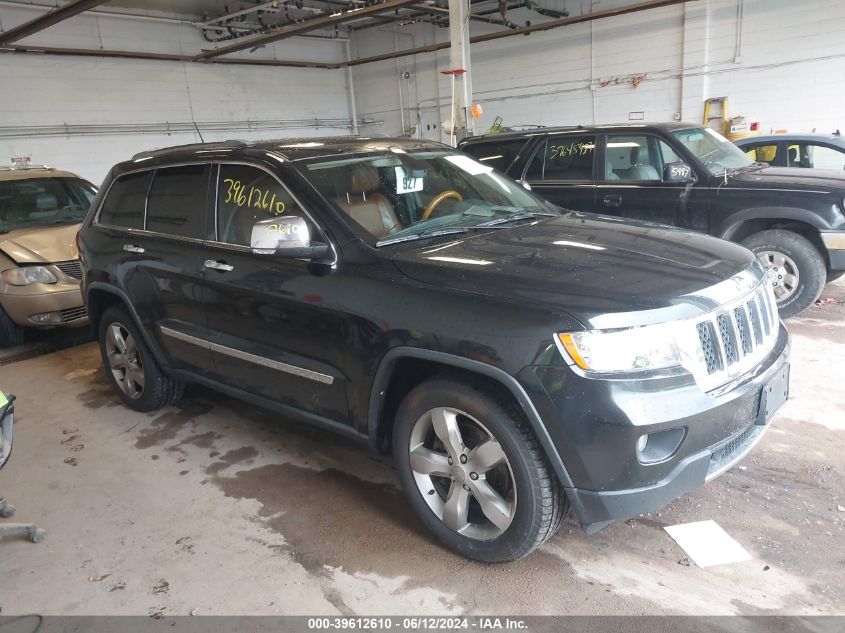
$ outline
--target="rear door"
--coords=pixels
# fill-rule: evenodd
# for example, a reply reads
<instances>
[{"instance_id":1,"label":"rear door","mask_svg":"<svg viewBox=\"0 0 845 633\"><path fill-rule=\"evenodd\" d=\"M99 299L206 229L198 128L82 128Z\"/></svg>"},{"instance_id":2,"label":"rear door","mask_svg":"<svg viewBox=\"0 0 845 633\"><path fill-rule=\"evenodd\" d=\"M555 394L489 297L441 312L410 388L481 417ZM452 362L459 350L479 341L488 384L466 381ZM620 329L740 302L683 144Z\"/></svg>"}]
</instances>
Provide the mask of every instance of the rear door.
<instances>
[{"instance_id":1,"label":"rear door","mask_svg":"<svg viewBox=\"0 0 845 633\"><path fill-rule=\"evenodd\" d=\"M549 136L539 142L521 177L524 181L528 182L537 194L553 203L569 209L592 213L595 209L595 181L597 136L593 134L559 134Z\"/></svg>"},{"instance_id":2,"label":"rear door","mask_svg":"<svg viewBox=\"0 0 845 633\"><path fill-rule=\"evenodd\" d=\"M207 371L211 365L211 353L200 342L209 335L205 307L208 297L203 293L201 259L206 231L206 219L212 168L207 163L159 168L155 170L147 197L144 230L130 232L124 237L123 246L125 253L122 275L123 286L145 327L150 331L167 355L172 368L198 372Z\"/></svg>"},{"instance_id":3,"label":"rear door","mask_svg":"<svg viewBox=\"0 0 845 633\"><path fill-rule=\"evenodd\" d=\"M707 187L698 183L666 182L663 178L665 164L684 161L667 142L652 134L608 134L603 144L603 165L601 181L597 189L596 210L603 214L664 224L706 232L710 226L707 211L708 198Z\"/></svg>"},{"instance_id":4,"label":"rear door","mask_svg":"<svg viewBox=\"0 0 845 633\"><path fill-rule=\"evenodd\" d=\"M343 322L333 307L336 276L306 260L253 253L250 247L251 228L258 221L281 216L301 216L308 222L313 239L320 239L321 230L276 176L258 166L241 164L220 164L216 201L215 239L208 244L203 256L205 292L210 300L205 306L210 330L210 340L215 363L215 378L238 389L338 422L347 423L346 381L341 370L345 345Z\"/></svg>"}]
</instances>

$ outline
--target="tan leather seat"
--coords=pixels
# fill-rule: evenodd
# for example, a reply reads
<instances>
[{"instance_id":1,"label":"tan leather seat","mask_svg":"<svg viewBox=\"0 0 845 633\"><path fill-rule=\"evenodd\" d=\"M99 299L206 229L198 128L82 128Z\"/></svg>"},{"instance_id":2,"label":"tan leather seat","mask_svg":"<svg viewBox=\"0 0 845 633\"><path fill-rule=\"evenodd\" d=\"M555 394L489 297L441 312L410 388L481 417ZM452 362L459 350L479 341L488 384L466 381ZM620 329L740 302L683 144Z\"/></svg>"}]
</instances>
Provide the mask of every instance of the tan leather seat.
<instances>
[{"instance_id":1,"label":"tan leather seat","mask_svg":"<svg viewBox=\"0 0 845 633\"><path fill-rule=\"evenodd\" d=\"M374 166L363 163L351 165L351 186L346 198L337 200L338 205L356 221L377 238L381 238L401 227L392 205L386 197L377 192L380 184L378 171Z\"/></svg>"}]
</instances>

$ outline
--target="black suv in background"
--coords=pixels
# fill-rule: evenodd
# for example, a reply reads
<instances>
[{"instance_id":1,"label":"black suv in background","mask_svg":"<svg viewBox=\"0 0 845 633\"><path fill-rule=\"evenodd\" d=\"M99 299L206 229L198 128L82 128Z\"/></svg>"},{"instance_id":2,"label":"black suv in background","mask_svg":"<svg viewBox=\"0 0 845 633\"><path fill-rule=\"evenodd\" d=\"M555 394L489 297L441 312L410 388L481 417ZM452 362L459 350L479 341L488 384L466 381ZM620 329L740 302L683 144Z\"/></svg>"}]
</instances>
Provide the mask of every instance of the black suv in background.
<instances>
[{"instance_id":1,"label":"black suv in background","mask_svg":"<svg viewBox=\"0 0 845 633\"><path fill-rule=\"evenodd\" d=\"M343 138L190 146L142 154L111 169L79 234L87 307L97 330L107 376L127 407L150 412L177 400L186 381L199 383L346 435L382 452L392 449L401 484L423 523L451 548L480 561L508 561L524 556L554 534L570 506L586 529L594 532L613 520L655 510L734 465L759 439L788 392L788 342L764 270L747 249L693 232L613 221L557 209L491 168L443 145L405 140Z\"/></svg>"},{"instance_id":2,"label":"black suv in background","mask_svg":"<svg viewBox=\"0 0 845 633\"><path fill-rule=\"evenodd\" d=\"M769 273L782 317L795 316L818 300L826 281L832 281L845 273L845 177L841 171L804 170L772 167L755 161L713 130L689 123L662 123L658 124L585 126L543 129L469 138L458 147L472 157L528 184L543 197L568 209L678 226L738 242L752 250Z\"/></svg>"}]
</instances>

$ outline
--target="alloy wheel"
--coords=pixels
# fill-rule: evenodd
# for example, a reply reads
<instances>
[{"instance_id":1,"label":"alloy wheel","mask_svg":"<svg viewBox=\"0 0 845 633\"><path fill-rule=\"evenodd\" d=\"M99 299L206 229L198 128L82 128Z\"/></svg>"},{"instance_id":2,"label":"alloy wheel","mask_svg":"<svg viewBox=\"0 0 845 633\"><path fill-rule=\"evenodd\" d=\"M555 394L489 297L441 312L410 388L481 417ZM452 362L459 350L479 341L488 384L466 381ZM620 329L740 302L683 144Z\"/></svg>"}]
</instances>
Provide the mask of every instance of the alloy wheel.
<instances>
[{"instance_id":1,"label":"alloy wheel","mask_svg":"<svg viewBox=\"0 0 845 633\"><path fill-rule=\"evenodd\" d=\"M766 250L757 252L757 257L761 264L765 267L777 301L782 302L790 298L798 290L799 280L799 270L794 261L786 255L777 251Z\"/></svg>"},{"instance_id":2,"label":"alloy wheel","mask_svg":"<svg viewBox=\"0 0 845 633\"><path fill-rule=\"evenodd\" d=\"M131 399L139 399L143 393L145 380L143 367L138 348L131 333L119 323L113 322L107 329L105 346L109 367L121 391Z\"/></svg>"},{"instance_id":3,"label":"alloy wheel","mask_svg":"<svg viewBox=\"0 0 845 633\"><path fill-rule=\"evenodd\" d=\"M440 407L428 411L417 420L411 432L409 446L410 465L418 490L434 514L450 529L466 537L481 540L490 540L498 537L510 526L515 514L517 499L515 482L511 466L499 442L485 426L465 412L452 408Z\"/></svg>"}]
</instances>

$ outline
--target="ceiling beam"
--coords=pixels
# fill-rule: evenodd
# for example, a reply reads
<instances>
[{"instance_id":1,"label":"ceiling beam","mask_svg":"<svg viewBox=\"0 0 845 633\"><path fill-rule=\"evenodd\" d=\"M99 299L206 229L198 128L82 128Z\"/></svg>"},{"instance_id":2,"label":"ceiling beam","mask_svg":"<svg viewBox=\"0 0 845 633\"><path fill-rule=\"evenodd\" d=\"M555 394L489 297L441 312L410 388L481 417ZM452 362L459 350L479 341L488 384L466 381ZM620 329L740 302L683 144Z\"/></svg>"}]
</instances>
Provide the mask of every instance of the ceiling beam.
<instances>
[{"instance_id":1,"label":"ceiling beam","mask_svg":"<svg viewBox=\"0 0 845 633\"><path fill-rule=\"evenodd\" d=\"M696 1L698 0L651 0L561 19L548 21L514 29L500 30L471 37L469 42L473 44L520 35L527 35L535 32L544 31L571 25L648 10ZM362 65L416 54L433 52L449 48L451 43L447 41L433 44L360 58L340 63L342 67Z\"/></svg>"},{"instance_id":2,"label":"ceiling beam","mask_svg":"<svg viewBox=\"0 0 845 633\"><path fill-rule=\"evenodd\" d=\"M85 11L106 3L109 0L72 0L61 6L53 9L40 16L0 34L0 45L5 45L34 34Z\"/></svg>"},{"instance_id":3,"label":"ceiling beam","mask_svg":"<svg viewBox=\"0 0 845 633\"><path fill-rule=\"evenodd\" d=\"M283 27L255 37L244 39L230 45L206 51L193 57L194 61L204 61L239 51L265 45L303 33L357 19L388 10L408 6L420 0L386 0L380 3L342 11L307 20L300 23Z\"/></svg>"},{"instance_id":4,"label":"ceiling beam","mask_svg":"<svg viewBox=\"0 0 845 633\"><path fill-rule=\"evenodd\" d=\"M143 60L188 62L193 61L193 56L187 55L101 49L84 49L21 45L0 46L0 53L4 52L16 54L30 53L63 56L74 56L130 59ZM335 69L340 67L338 63L333 63L291 60L226 58L208 60L209 63L232 65L308 68Z\"/></svg>"}]
</instances>

